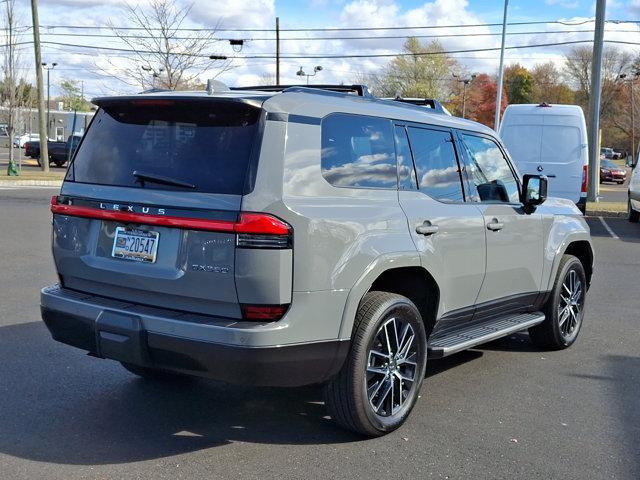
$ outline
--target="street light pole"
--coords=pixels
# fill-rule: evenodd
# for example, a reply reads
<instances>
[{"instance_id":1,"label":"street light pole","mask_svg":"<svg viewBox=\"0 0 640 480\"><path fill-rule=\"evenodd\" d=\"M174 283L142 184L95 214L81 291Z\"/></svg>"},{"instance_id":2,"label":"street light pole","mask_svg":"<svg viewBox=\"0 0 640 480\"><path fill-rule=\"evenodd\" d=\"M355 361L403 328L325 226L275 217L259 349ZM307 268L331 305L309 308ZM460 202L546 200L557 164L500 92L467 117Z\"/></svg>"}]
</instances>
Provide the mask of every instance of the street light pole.
<instances>
[{"instance_id":1,"label":"street light pole","mask_svg":"<svg viewBox=\"0 0 640 480\"><path fill-rule=\"evenodd\" d=\"M47 72L47 125L46 130L47 138L51 137L50 136L50 124L51 126L50 119L50 71L58 65L55 61L49 66L46 62L42 62L42 66Z\"/></svg>"},{"instance_id":2,"label":"street light pole","mask_svg":"<svg viewBox=\"0 0 640 480\"><path fill-rule=\"evenodd\" d=\"M306 74L303 69L301 65L300 69L296 72L297 77L298 76L305 76L306 78L306 84L309 85L309 77L314 76L320 71L322 71L323 67L319 65L314 67L313 72L315 73L311 74Z\"/></svg>"},{"instance_id":3,"label":"street light pole","mask_svg":"<svg viewBox=\"0 0 640 480\"><path fill-rule=\"evenodd\" d=\"M635 103L634 86L634 82L640 75L640 70L635 70L634 75L628 79L630 90L631 116L631 155L634 159L636 154L635 147ZM628 75L624 73L619 75L618 79L619 78L623 80L627 79Z\"/></svg>"},{"instance_id":4,"label":"street light pole","mask_svg":"<svg viewBox=\"0 0 640 480\"><path fill-rule=\"evenodd\" d=\"M463 83L463 97L462 102L463 100L462 109L462 116L463 120L465 118L466 106L466 94L467 86L476 78L476 74L472 74L469 78L459 78L459 76L455 74L453 74L453 76L458 82Z\"/></svg>"},{"instance_id":5,"label":"street light pole","mask_svg":"<svg viewBox=\"0 0 640 480\"><path fill-rule=\"evenodd\" d=\"M501 48L497 90L496 101L496 105L494 125L494 129L497 133L499 131L500 121L501 107L503 83L504 67L504 56L505 46L506 28L507 18L508 0L505 0L504 5L504 10L502 30Z\"/></svg>"}]
</instances>

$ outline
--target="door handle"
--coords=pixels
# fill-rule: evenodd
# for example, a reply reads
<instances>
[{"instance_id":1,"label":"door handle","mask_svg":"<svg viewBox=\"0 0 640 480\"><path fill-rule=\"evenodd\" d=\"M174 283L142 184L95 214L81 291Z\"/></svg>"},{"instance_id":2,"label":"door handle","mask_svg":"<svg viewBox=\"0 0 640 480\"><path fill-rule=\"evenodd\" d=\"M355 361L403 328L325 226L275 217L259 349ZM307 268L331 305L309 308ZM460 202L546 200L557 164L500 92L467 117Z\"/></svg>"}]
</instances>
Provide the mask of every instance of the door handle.
<instances>
[{"instance_id":1,"label":"door handle","mask_svg":"<svg viewBox=\"0 0 640 480\"><path fill-rule=\"evenodd\" d=\"M497 231L501 230L504 226L504 223L500 222L499 222L497 218L493 218L490 223L487 224L487 228L492 231Z\"/></svg>"},{"instance_id":2,"label":"door handle","mask_svg":"<svg viewBox=\"0 0 640 480\"><path fill-rule=\"evenodd\" d=\"M425 220L423 224L416 227L416 233L420 234L421 235L429 236L434 234L438 232L439 228L438 225L433 225L429 220Z\"/></svg>"}]
</instances>

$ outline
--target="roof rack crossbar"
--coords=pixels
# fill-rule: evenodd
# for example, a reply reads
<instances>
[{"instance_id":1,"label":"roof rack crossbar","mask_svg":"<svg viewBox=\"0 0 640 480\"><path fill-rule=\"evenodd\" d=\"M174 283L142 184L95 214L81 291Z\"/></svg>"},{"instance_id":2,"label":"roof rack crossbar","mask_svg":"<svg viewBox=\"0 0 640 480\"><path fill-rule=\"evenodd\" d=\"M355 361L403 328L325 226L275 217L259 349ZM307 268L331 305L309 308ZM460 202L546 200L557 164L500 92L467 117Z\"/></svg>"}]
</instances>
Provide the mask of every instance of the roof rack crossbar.
<instances>
[{"instance_id":1,"label":"roof rack crossbar","mask_svg":"<svg viewBox=\"0 0 640 480\"><path fill-rule=\"evenodd\" d=\"M287 90L291 88L305 88L331 91L341 93L355 93L359 96L364 97L372 97L371 93L366 85L355 84L351 85L319 84L308 85L298 84L291 84L289 85L277 85L257 86L235 87L231 87L231 90L249 90L273 92L278 92Z\"/></svg>"},{"instance_id":2,"label":"roof rack crossbar","mask_svg":"<svg viewBox=\"0 0 640 480\"><path fill-rule=\"evenodd\" d=\"M394 98L386 98L386 100L391 100L399 102L416 106L424 106L428 107L432 109L438 113L445 113L445 112L440 102L437 100L429 98L405 98L398 96Z\"/></svg>"}]
</instances>

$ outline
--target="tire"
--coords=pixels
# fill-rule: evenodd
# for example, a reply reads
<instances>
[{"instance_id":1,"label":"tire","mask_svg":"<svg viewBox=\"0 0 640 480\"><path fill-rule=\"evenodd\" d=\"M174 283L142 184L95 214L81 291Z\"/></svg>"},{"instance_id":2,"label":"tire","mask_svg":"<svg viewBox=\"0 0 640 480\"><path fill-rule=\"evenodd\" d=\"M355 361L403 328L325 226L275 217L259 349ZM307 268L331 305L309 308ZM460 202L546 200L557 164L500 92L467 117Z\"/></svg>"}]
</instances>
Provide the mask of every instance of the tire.
<instances>
[{"instance_id":1,"label":"tire","mask_svg":"<svg viewBox=\"0 0 640 480\"><path fill-rule=\"evenodd\" d=\"M125 362L120 362L125 369L131 373L147 380L162 381L178 381L188 379L189 377L183 374L171 372L164 370L147 367L143 367Z\"/></svg>"},{"instance_id":2,"label":"tire","mask_svg":"<svg viewBox=\"0 0 640 480\"><path fill-rule=\"evenodd\" d=\"M628 206L628 218L629 222L634 223L638 223L640 219L640 212L637 211L632 208L631 202L629 199Z\"/></svg>"},{"instance_id":3,"label":"tire","mask_svg":"<svg viewBox=\"0 0 640 480\"><path fill-rule=\"evenodd\" d=\"M54 161L55 166L59 168L63 167L66 162L66 160L64 161Z\"/></svg>"},{"instance_id":4,"label":"tire","mask_svg":"<svg viewBox=\"0 0 640 480\"><path fill-rule=\"evenodd\" d=\"M36 158L36 159L38 166L42 167L42 165L41 160L39 154Z\"/></svg>"},{"instance_id":5,"label":"tire","mask_svg":"<svg viewBox=\"0 0 640 480\"><path fill-rule=\"evenodd\" d=\"M584 307L587 283L584 267L577 257L565 254L561 259L553 289L549 298L543 310L546 318L544 322L529 329L530 338L535 345L542 348L553 350L558 350L570 347L575 341L579 333L584 315ZM568 290L573 293L567 298ZM566 301L572 299L571 303Z\"/></svg>"},{"instance_id":6,"label":"tire","mask_svg":"<svg viewBox=\"0 0 640 480\"><path fill-rule=\"evenodd\" d=\"M414 406L424 379L427 355L427 342L422 318L416 306L406 297L385 292L369 292L362 299L355 320L350 351L341 370L325 387L325 403L333 420L344 428L369 437L381 436L395 430L403 424ZM409 345L404 361L400 352ZM391 336L387 344L385 333ZM391 358L386 354L390 352L395 355ZM396 390L401 391L396 399ZM405 337L413 332L413 337Z\"/></svg>"}]
</instances>

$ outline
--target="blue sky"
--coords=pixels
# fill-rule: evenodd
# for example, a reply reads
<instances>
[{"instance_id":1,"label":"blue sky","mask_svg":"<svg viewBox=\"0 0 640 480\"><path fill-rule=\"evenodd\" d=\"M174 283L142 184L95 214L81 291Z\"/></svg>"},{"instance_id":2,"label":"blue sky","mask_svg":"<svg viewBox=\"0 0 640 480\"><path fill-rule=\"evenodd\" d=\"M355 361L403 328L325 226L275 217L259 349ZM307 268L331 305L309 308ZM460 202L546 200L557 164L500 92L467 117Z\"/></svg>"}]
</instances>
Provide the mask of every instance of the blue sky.
<instances>
[{"instance_id":1,"label":"blue sky","mask_svg":"<svg viewBox=\"0 0 640 480\"><path fill-rule=\"evenodd\" d=\"M391 55L401 50L403 39L378 38L395 34L445 34L458 33L463 36L438 38L447 51L499 47L499 27L490 26L392 31L383 27L470 25L502 22L503 0L192 0L193 7L184 27L212 28L217 25L227 29L273 29L276 15L280 17L281 28L351 28L374 27L381 29L371 32L345 31L340 33L354 36L368 34L377 38L365 40L317 40L331 34L309 31L283 33L282 51L288 55ZM592 39L594 0L509 0L509 22L563 20L570 25L554 24L510 26L507 46L517 46ZM54 95L61 78L83 80L88 96L136 91L140 88L123 78L122 69L131 62L116 52L44 44L42 60L59 64L51 79ZM105 27L110 20L120 27L127 24L122 14L122 0L40 0L40 16L43 27L54 25L77 25ZM283 83L300 81L294 74L300 66L310 71L316 63L325 67L318 78L325 82L353 82L359 74L379 73L391 58L364 58L284 59L281 66ZM628 21L623 24L607 23L607 40L634 42L639 44L619 46L635 54L640 52L640 25L631 21L640 21L640 0L608 0L607 18ZM235 58L232 69L221 74L217 78L229 84L244 85L255 83L264 75L272 75L276 69L272 58L252 59ZM229 31L223 35L247 40L241 52L234 52L224 41L212 47L212 53L238 57L274 54L274 41L255 40L273 36L272 32ZM123 44L116 39L84 37L81 30L43 28L43 40L77 45L122 48ZM568 46L508 50L507 63L518 62L529 67L539 62L551 61L561 65ZM461 71L495 73L498 62L498 51L456 54ZM28 24L30 17L27 2L23 2L23 23ZM150 0L128 0L142 8ZM213 70L203 73L202 80L220 73ZM24 69L27 79L33 76L28 62ZM25 47L25 58L31 59L30 47ZM303 40L285 40L292 35ZM76 36L59 35L70 33L81 34ZM108 34L110 30L105 28L100 32Z\"/></svg>"}]
</instances>

